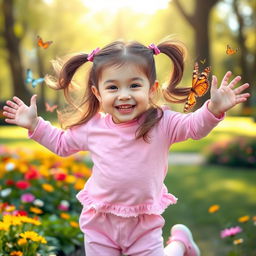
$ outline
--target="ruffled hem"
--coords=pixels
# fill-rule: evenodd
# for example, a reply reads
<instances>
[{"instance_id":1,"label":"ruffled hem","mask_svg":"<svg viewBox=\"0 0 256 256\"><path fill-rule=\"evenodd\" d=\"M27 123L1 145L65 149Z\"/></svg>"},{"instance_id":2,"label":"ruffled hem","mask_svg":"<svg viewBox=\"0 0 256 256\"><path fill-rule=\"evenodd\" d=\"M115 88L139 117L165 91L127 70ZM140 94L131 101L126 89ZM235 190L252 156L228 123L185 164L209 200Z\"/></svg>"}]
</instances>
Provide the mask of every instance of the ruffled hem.
<instances>
[{"instance_id":1,"label":"ruffled hem","mask_svg":"<svg viewBox=\"0 0 256 256\"><path fill-rule=\"evenodd\" d=\"M162 214L167 207L172 204L176 204L176 203L178 199L173 195L165 192L160 200L161 201L154 204L142 204L138 205L126 206L116 204L112 204L103 202L97 202L95 201L91 198L86 190L81 190L76 196L79 201L83 206L85 210L94 209L98 212L102 212L109 213L119 216L124 217L135 217L141 214Z\"/></svg>"}]
</instances>

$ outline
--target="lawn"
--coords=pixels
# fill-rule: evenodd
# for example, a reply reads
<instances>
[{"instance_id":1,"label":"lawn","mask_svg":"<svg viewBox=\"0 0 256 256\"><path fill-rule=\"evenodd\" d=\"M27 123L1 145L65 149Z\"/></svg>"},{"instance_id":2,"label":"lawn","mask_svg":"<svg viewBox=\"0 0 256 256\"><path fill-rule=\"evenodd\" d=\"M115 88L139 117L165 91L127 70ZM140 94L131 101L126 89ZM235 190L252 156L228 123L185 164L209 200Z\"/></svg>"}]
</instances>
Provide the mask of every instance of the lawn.
<instances>
[{"instance_id":1,"label":"lawn","mask_svg":"<svg viewBox=\"0 0 256 256\"><path fill-rule=\"evenodd\" d=\"M256 172L254 171L243 169L226 168L218 166L206 166L170 166L165 182L170 192L179 198L178 202L175 206L170 206L164 213L166 224L164 230L164 234L165 242L169 234L169 230L172 225L176 223L182 223L189 226L192 230L196 240L202 250L202 254L207 256L226 255L224 251L228 249L220 238L220 230L224 229L230 222L238 224L237 219L242 216L247 215L251 217L256 215L256 188L255 184L256 176ZM220 210L213 214L208 213L208 207L214 204L220 205ZM251 226L255 229L254 233L256 233L256 226L253 226L251 221ZM256 255L256 250L254 254L247 255Z\"/></svg>"}]
</instances>

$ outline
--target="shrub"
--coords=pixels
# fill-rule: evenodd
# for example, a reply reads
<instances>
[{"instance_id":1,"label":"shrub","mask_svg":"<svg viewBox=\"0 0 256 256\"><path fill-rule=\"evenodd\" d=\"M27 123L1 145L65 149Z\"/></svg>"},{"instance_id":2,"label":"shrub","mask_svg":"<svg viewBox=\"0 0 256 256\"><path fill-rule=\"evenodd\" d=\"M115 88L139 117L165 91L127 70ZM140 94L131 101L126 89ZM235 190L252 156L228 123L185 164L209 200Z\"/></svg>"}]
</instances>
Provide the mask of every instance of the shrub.
<instances>
[{"instance_id":1,"label":"shrub","mask_svg":"<svg viewBox=\"0 0 256 256\"><path fill-rule=\"evenodd\" d=\"M207 162L213 164L217 164L235 167L241 167L254 168L256 171L256 138L252 137L243 137L239 136L241 137L236 137L232 139L219 141L210 146L207 150L206 156L207 158Z\"/></svg>"}]
</instances>

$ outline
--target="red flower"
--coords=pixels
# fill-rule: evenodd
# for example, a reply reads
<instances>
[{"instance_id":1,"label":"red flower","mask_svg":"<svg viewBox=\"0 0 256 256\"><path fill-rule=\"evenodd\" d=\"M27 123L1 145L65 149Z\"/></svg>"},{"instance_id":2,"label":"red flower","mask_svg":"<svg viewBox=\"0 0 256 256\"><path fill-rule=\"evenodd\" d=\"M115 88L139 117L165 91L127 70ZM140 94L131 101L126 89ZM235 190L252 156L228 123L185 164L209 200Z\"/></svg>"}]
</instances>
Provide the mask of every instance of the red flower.
<instances>
[{"instance_id":1,"label":"red flower","mask_svg":"<svg viewBox=\"0 0 256 256\"><path fill-rule=\"evenodd\" d=\"M30 183L24 180L21 180L16 182L16 186L17 188L25 190L26 189L30 187Z\"/></svg>"},{"instance_id":2,"label":"red flower","mask_svg":"<svg viewBox=\"0 0 256 256\"><path fill-rule=\"evenodd\" d=\"M61 181L65 180L67 175L64 173L59 172L54 174L54 178L59 181Z\"/></svg>"},{"instance_id":3,"label":"red flower","mask_svg":"<svg viewBox=\"0 0 256 256\"><path fill-rule=\"evenodd\" d=\"M22 210L16 210L14 213L15 216L27 216L28 215L26 211Z\"/></svg>"},{"instance_id":4,"label":"red flower","mask_svg":"<svg viewBox=\"0 0 256 256\"><path fill-rule=\"evenodd\" d=\"M29 166L29 170L25 173L25 179L27 180L34 179L38 179L40 176L40 172L39 174L38 170L31 166L30 168Z\"/></svg>"},{"instance_id":5,"label":"red flower","mask_svg":"<svg viewBox=\"0 0 256 256\"><path fill-rule=\"evenodd\" d=\"M15 181L14 181L10 179L9 179L5 181L5 184L9 186L15 185Z\"/></svg>"}]
</instances>

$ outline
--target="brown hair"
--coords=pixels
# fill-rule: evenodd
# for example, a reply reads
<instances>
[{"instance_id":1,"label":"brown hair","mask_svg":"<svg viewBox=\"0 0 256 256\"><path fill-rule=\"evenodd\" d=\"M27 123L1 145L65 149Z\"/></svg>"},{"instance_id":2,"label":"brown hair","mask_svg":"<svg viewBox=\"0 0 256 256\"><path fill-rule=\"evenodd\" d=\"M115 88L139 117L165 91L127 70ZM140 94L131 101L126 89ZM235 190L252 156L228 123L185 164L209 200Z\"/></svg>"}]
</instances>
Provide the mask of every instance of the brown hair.
<instances>
[{"instance_id":1,"label":"brown hair","mask_svg":"<svg viewBox=\"0 0 256 256\"><path fill-rule=\"evenodd\" d=\"M122 41L116 41L109 44L96 53L93 60L93 64L88 73L88 80L81 102L78 104L72 99L70 89L73 81L72 80L76 72L81 66L87 62L88 54L82 54L71 57L58 71L58 79L55 81L54 86L51 86L53 80L48 76L46 80L50 86L56 89L63 89L65 98L70 104L76 112L58 113L60 122L64 129L88 122L96 113L100 111L100 103L92 92L91 88L93 85L98 88L99 79L105 67L116 66L120 66L130 61L138 66L147 77L152 87L156 80L156 70L153 50L135 41L126 43ZM184 102L186 99L189 92L189 88L176 88L183 75L185 48L181 43L171 40L167 40L156 46L160 49L159 50L170 58L173 64L173 70L170 76L170 79L166 88L162 90L163 95L166 101L176 103ZM136 133L136 138L142 138L148 142L150 138L148 134L151 128L159 122L163 115L163 110L151 101L151 106L143 115L143 121L140 125ZM69 117L73 117L73 122Z\"/></svg>"}]
</instances>

